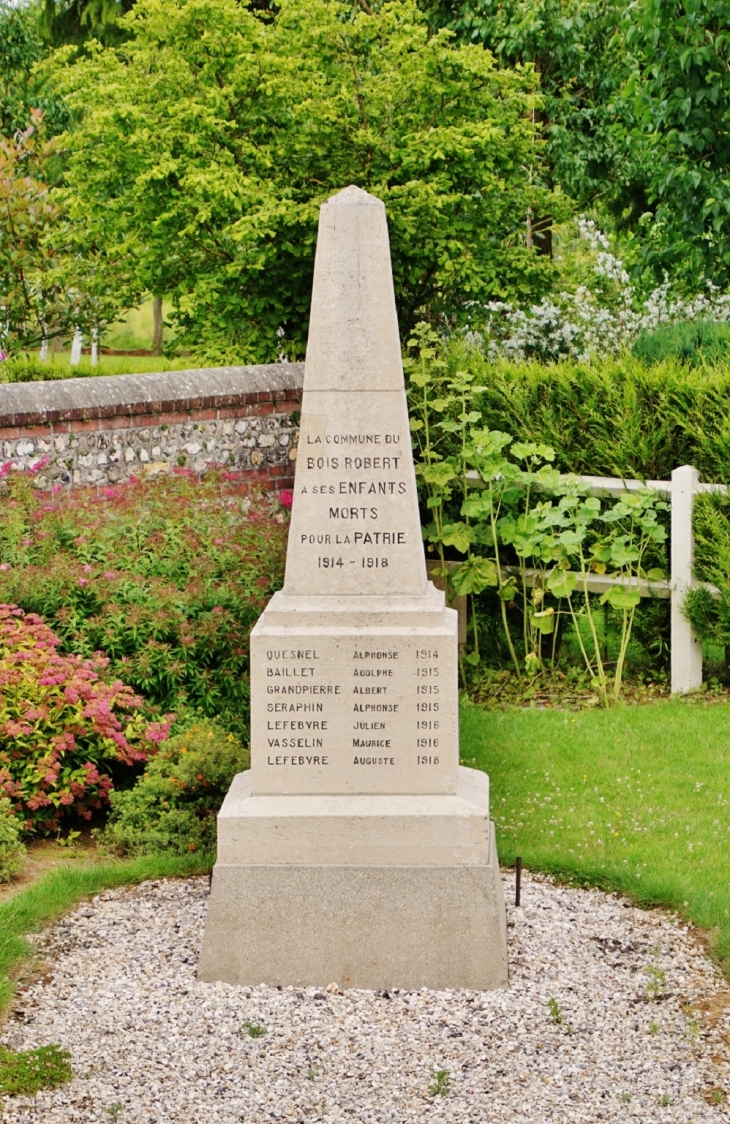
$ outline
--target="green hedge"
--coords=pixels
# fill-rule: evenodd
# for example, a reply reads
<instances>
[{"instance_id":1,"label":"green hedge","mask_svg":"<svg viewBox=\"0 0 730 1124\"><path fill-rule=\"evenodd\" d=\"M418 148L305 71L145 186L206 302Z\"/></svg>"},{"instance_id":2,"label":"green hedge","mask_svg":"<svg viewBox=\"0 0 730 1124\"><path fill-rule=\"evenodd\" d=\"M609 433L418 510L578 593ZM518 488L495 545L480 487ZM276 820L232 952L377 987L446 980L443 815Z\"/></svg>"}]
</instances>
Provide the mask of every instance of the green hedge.
<instances>
[{"instance_id":1,"label":"green hedge","mask_svg":"<svg viewBox=\"0 0 730 1124\"><path fill-rule=\"evenodd\" d=\"M727 362L730 357L730 324L699 320L676 323L663 326L651 333L642 333L631 348L633 355L644 364L653 364L675 359L685 365L698 366Z\"/></svg>"},{"instance_id":2,"label":"green hedge","mask_svg":"<svg viewBox=\"0 0 730 1124\"><path fill-rule=\"evenodd\" d=\"M486 387L475 402L488 428L503 430L520 439L547 443L555 449L561 471L644 479L667 479L674 468L687 463L697 467L706 481L730 482L730 364L690 368L675 360L648 367L632 356L592 363L566 362L546 366L535 363L490 362L478 351L455 347L445 357L451 370L468 368L475 376L475 384Z\"/></svg>"},{"instance_id":3,"label":"green hedge","mask_svg":"<svg viewBox=\"0 0 730 1124\"><path fill-rule=\"evenodd\" d=\"M171 358L151 355L141 356L133 355L101 356L97 365L92 367L88 355L84 356L78 366L70 366L67 355L49 359L45 364L35 356L13 358L0 362L0 383L19 383L66 380L71 378L94 377L143 373L185 369L191 365L192 360L186 356Z\"/></svg>"}]
</instances>

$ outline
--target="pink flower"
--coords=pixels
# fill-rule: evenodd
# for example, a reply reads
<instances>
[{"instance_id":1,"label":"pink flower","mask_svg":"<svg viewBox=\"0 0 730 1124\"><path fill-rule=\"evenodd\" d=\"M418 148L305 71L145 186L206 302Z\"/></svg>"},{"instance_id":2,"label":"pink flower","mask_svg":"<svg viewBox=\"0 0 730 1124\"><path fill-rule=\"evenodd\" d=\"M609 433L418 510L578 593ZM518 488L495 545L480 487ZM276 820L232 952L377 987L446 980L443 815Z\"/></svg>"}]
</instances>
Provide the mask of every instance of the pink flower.
<instances>
[{"instance_id":1,"label":"pink flower","mask_svg":"<svg viewBox=\"0 0 730 1124\"><path fill-rule=\"evenodd\" d=\"M4 562L0 564L0 571L6 571L10 569L11 568L9 563Z\"/></svg>"},{"instance_id":2,"label":"pink flower","mask_svg":"<svg viewBox=\"0 0 730 1124\"><path fill-rule=\"evenodd\" d=\"M83 578L79 578L81 579L78 579L78 585L83 586L84 586L88 583L88 579Z\"/></svg>"},{"instance_id":3,"label":"pink flower","mask_svg":"<svg viewBox=\"0 0 730 1124\"><path fill-rule=\"evenodd\" d=\"M145 733L146 739L158 745L169 736L170 722L160 722L156 723L151 723L147 728Z\"/></svg>"},{"instance_id":4,"label":"pink flower","mask_svg":"<svg viewBox=\"0 0 730 1124\"><path fill-rule=\"evenodd\" d=\"M292 506L293 502L293 492L289 490L284 490L279 493L279 498L282 505L283 506L288 508Z\"/></svg>"},{"instance_id":5,"label":"pink flower","mask_svg":"<svg viewBox=\"0 0 730 1124\"><path fill-rule=\"evenodd\" d=\"M87 573L91 571L92 567L88 564L85 564L81 566L82 570L82 571Z\"/></svg>"},{"instance_id":6,"label":"pink flower","mask_svg":"<svg viewBox=\"0 0 730 1124\"><path fill-rule=\"evenodd\" d=\"M53 486L51 490L53 494L55 494L62 490L62 486L61 484L57 484Z\"/></svg>"},{"instance_id":7,"label":"pink flower","mask_svg":"<svg viewBox=\"0 0 730 1124\"><path fill-rule=\"evenodd\" d=\"M108 579L114 579L117 575L117 571L109 570L104 572L104 577Z\"/></svg>"}]
</instances>

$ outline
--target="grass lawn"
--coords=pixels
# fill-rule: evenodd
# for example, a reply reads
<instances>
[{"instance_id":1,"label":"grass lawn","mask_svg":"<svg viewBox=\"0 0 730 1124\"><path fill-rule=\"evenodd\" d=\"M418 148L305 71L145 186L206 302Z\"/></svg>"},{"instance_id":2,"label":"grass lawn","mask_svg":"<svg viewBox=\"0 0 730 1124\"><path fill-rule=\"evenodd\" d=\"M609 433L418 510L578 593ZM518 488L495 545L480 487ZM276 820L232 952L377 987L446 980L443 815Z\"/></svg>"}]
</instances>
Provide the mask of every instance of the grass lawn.
<instances>
[{"instance_id":1,"label":"grass lawn","mask_svg":"<svg viewBox=\"0 0 730 1124\"><path fill-rule=\"evenodd\" d=\"M102 341L103 346L119 350L134 350L140 348L151 349L154 329L153 320L153 302L151 296L138 307L130 310L118 321L108 327L103 334ZM163 318L167 318L174 306L166 299L163 303ZM165 343L169 344L174 335L168 327L164 332Z\"/></svg>"},{"instance_id":2,"label":"grass lawn","mask_svg":"<svg viewBox=\"0 0 730 1124\"><path fill-rule=\"evenodd\" d=\"M467 703L461 711L461 763L486 770L491 778L492 812L497 831L500 862L510 865L519 854L528 868L627 892L639 905L665 904L715 935L717 953L730 976L730 706L667 701L641 706L626 706L607 711L570 712L532 709L489 710Z\"/></svg>"},{"instance_id":3,"label":"grass lawn","mask_svg":"<svg viewBox=\"0 0 730 1124\"><path fill-rule=\"evenodd\" d=\"M90 377L106 375L131 374L187 369L198 364L190 357L184 357L169 359L163 356L116 356L100 355L96 366L92 367L87 349L82 356L81 362L74 368L69 367L70 353L64 352L55 355L48 363L52 376L54 367L58 369L58 376L69 377Z\"/></svg>"}]
</instances>

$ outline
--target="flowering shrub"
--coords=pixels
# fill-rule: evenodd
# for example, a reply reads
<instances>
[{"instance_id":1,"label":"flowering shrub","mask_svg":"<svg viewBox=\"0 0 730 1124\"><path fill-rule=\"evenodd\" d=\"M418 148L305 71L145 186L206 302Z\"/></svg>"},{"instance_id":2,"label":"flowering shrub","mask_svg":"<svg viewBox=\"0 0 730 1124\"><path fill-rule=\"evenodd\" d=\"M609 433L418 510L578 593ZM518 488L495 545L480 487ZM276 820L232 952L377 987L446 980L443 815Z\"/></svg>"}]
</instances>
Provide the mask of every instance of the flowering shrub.
<instances>
[{"instance_id":1,"label":"flowering shrub","mask_svg":"<svg viewBox=\"0 0 730 1124\"><path fill-rule=\"evenodd\" d=\"M730 322L730 295L722 295L713 288L688 300L672 296L668 279L641 304L622 261L610 252L610 241L591 219L580 218L577 225L578 236L587 245L592 261L589 283L579 284L574 291L561 293L525 310L504 302L491 302L484 307L487 314L486 326L479 332L470 333L475 342L482 344L491 358L499 356L521 360L533 358L546 362L568 357L583 361L595 356L614 354L629 346L643 333L650 333L664 325L697 321Z\"/></svg>"},{"instance_id":2,"label":"flowering shrub","mask_svg":"<svg viewBox=\"0 0 730 1124\"><path fill-rule=\"evenodd\" d=\"M72 811L86 819L109 798L112 782L105 763L118 760L130 766L144 760L168 734L166 723L149 723L141 713L142 701L129 687L107 675L109 660L98 655L88 659L58 653L59 639L35 614L26 614L14 605L0 605L0 788L23 818L25 829L57 830L63 813Z\"/></svg>"},{"instance_id":3,"label":"flowering shrub","mask_svg":"<svg viewBox=\"0 0 730 1124\"><path fill-rule=\"evenodd\" d=\"M9 798L4 796L0 798L0 882L10 881L21 869L25 848L21 840L22 823L12 806Z\"/></svg>"},{"instance_id":4,"label":"flowering shrub","mask_svg":"<svg viewBox=\"0 0 730 1124\"><path fill-rule=\"evenodd\" d=\"M249 766L249 755L238 739L213 723L200 721L186 731L169 739L150 761L133 789L111 793L111 813L107 829L99 836L103 847L124 854L167 851L182 854L192 851L210 852L215 849L217 813L235 774Z\"/></svg>"},{"instance_id":5,"label":"flowering shrub","mask_svg":"<svg viewBox=\"0 0 730 1124\"><path fill-rule=\"evenodd\" d=\"M99 650L108 657L110 670L164 712L194 709L243 734L248 727L248 633L271 595L281 585L286 538L285 511L277 499L258 506L229 488L213 473L202 482L183 474L103 490L101 495L79 492L51 497L36 495L28 477L13 473L6 479L7 495L0 507L0 599L41 615L61 638L63 649L89 660Z\"/></svg>"}]
</instances>

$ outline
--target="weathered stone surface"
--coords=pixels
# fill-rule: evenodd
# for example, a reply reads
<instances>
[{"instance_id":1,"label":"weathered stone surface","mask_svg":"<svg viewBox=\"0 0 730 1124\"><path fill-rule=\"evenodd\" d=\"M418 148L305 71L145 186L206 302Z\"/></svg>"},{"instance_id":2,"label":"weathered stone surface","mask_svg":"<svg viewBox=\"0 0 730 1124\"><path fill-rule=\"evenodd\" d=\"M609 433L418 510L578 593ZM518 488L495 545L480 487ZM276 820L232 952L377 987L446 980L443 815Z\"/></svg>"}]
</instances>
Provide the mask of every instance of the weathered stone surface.
<instances>
[{"instance_id":1,"label":"weathered stone surface","mask_svg":"<svg viewBox=\"0 0 730 1124\"><path fill-rule=\"evenodd\" d=\"M295 483L284 589L274 596L251 633L252 767L250 777L236 779L219 818L219 848L200 967L201 979L242 983L339 984L362 988L497 987L507 982L506 929L486 777L458 766L458 616L426 576L384 205L352 186L321 207Z\"/></svg>"},{"instance_id":2,"label":"weathered stone surface","mask_svg":"<svg viewBox=\"0 0 730 1124\"><path fill-rule=\"evenodd\" d=\"M218 862L227 865L239 863L268 864L327 864L364 866L443 865L489 863L489 778L479 771L458 767L456 793L446 797L439 795L358 795L345 797L324 795L279 795L251 797L251 774L243 773L236 776L221 810L218 822Z\"/></svg>"},{"instance_id":3,"label":"weathered stone surface","mask_svg":"<svg viewBox=\"0 0 730 1124\"><path fill-rule=\"evenodd\" d=\"M495 988L507 984L506 925L503 896L491 825L491 862L453 865L383 865L377 866L216 864L197 978L249 985L308 986L336 982L341 988L392 989Z\"/></svg>"},{"instance_id":4,"label":"weathered stone surface","mask_svg":"<svg viewBox=\"0 0 730 1124\"><path fill-rule=\"evenodd\" d=\"M132 413L150 413L236 404L242 396L263 395L262 400L272 401L274 394L301 388L303 376L303 363L191 369L130 375L75 378L43 382L0 384L0 426L38 424L56 420L72 420Z\"/></svg>"},{"instance_id":5,"label":"weathered stone surface","mask_svg":"<svg viewBox=\"0 0 730 1124\"><path fill-rule=\"evenodd\" d=\"M270 366L190 370L127 376L69 379L46 383L0 384L0 456L11 471L28 471L39 489L90 485L103 486L124 483L136 476L164 474L175 468L185 468L199 474L218 466L245 477L272 474L272 486L279 475L284 483L292 476L298 438L298 410L303 368L301 364L279 364Z\"/></svg>"}]
</instances>

